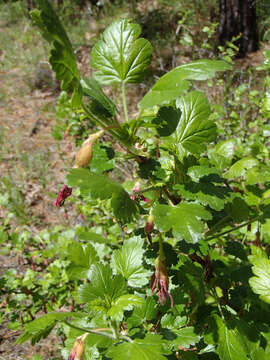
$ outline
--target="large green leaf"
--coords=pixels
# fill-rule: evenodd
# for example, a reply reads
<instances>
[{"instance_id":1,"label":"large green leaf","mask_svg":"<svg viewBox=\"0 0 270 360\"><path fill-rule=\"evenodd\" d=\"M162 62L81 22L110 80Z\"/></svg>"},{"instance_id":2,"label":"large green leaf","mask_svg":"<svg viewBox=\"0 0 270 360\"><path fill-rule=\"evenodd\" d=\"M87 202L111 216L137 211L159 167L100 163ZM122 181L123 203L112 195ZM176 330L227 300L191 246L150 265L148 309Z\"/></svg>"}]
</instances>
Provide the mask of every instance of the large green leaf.
<instances>
[{"instance_id":1,"label":"large green leaf","mask_svg":"<svg viewBox=\"0 0 270 360\"><path fill-rule=\"evenodd\" d=\"M46 338L57 323L58 321L62 321L67 318L75 314L71 312L53 312L55 313L50 313L40 317L25 325L23 334L17 339L16 343L21 344L26 341L32 338L31 342L33 346L37 342L42 338Z\"/></svg>"},{"instance_id":2,"label":"large green leaf","mask_svg":"<svg viewBox=\"0 0 270 360\"><path fill-rule=\"evenodd\" d=\"M156 105L160 106L163 104L167 104L179 97L189 88L189 82L186 80L205 80L213 77L216 71L222 71L229 70L233 67L227 63L223 61L215 60L199 60L188 64L185 64L175 68L161 77L155 84L152 88L144 97L139 104L140 109L150 108Z\"/></svg>"},{"instance_id":3,"label":"large green leaf","mask_svg":"<svg viewBox=\"0 0 270 360\"><path fill-rule=\"evenodd\" d=\"M173 207L171 206L160 204L155 207L153 213L155 217L155 225L159 231L166 232L172 229L173 234L176 238L185 240L188 242L196 243L202 236L205 229L205 226L201 220L211 220L211 214L202 206L198 204L182 202L178 205Z\"/></svg>"},{"instance_id":4,"label":"large green leaf","mask_svg":"<svg viewBox=\"0 0 270 360\"><path fill-rule=\"evenodd\" d=\"M98 81L104 84L109 84L123 82L136 83L142 80L151 61L152 47L148 40L142 38L138 39L141 32L140 25L131 23L127 20L122 20L120 21L116 21L106 28L101 38L94 46L91 53L91 64L97 71L94 75Z\"/></svg>"},{"instance_id":5,"label":"large green leaf","mask_svg":"<svg viewBox=\"0 0 270 360\"><path fill-rule=\"evenodd\" d=\"M62 80L62 89L64 90L73 92L72 103L75 106L79 106L81 102L82 92L75 54L74 53L69 39L58 17L55 13L49 1L47 0L37 0L36 3L39 9L39 10L36 9L30 12L34 24L38 26L42 35L52 46L49 60L58 80Z\"/></svg>"},{"instance_id":6,"label":"large green leaf","mask_svg":"<svg viewBox=\"0 0 270 360\"><path fill-rule=\"evenodd\" d=\"M176 103L177 107L181 109L182 114L175 131L171 136L167 138L167 145L176 150L180 158L183 158L187 151L193 154L199 154L206 149L206 144L213 140L215 138L216 126L211 120L207 120L210 114L210 106L207 99L203 93L196 91L194 91L181 98L177 99Z\"/></svg>"},{"instance_id":7,"label":"large green leaf","mask_svg":"<svg viewBox=\"0 0 270 360\"><path fill-rule=\"evenodd\" d=\"M262 250L256 249L257 254L254 254L255 249L252 254L249 258L253 265L252 270L255 276L249 279L249 283L254 293L258 294L263 301L270 303L270 261Z\"/></svg>"},{"instance_id":8,"label":"large green leaf","mask_svg":"<svg viewBox=\"0 0 270 360\"><path fill-rule=\"evenodd\" d=\"M111 199L111 204L114 215L119 220L123 223L127 223L132 221L136 216L138 212L137 205L135 201L131 200L129 195L120 184L112 180L108 177L104 175L92 173L86 169L72 169L67 177L68 184L71 186L78 186L82 195L86 197L91 197L91 198L104 200L107 199Z\"/></svg>"},{"instance_id":9,"label":"large green leaf","mask_svg":"<svg viewBox=\"0 0 270 360\"><path fill-rule=\"evenodd\" d=\"M255 360L257 355L260 341L255 329L247 325L244 321L240 320L234 320L226 321L222 320L219 316L215 315L209 319L208 324L208 334L204 337L205 343L216 344L217 346L217 352L221 360L246 360L250 359Z\"/></svg>"},{"instance_id":10,"label":"large green leaf","mask_svg":"<svg viewBox=\"0 0 270 360\"><path fill-rule=\"evenodd\" d=\"M229 194L229 190L223 186L219 186L215 185L210 182L209 183L203 182L197 183L193 182L189 182L185 184L179 184L174 187L183 198L187 200L196 200L204 206L209 205L213 209L219 211L223 209L225 204L225 197L228 192Z\"/></svg>"},{"instance_id":11,"label":"large green leaf","mask_svg":"<svg viewBox=\"0 0 270 360\"><path fill-rule=\"evenodd\" d=\"M109 265L96 264L91 267L90 283L85 284L80 287L78 292L79 298L82 303L87 303L91 304L94 300L100 300L104 303L104 307L108 309L110 308L112 301L113 301L122 295L126 294L126 282L121 275L112 276L112 271Z\"/></svg>"},{"instance_id":12,"label":"large green leaf","mask_svg":"<svg viewBox=\"0 0 270 360\"><path fill-rule=\"evenodd\" d=\"M134 360L166 360L167 358L162 355L167 355L169 352L167 348L165 340L164 341L160 335L154 335L148 334L145 338L141 339L136 339L132 342L125 343L109 348L105 355L114 360L127 360L125 359Z\"/></svg>"},{"instance_id":13,"label":"large green leaf","mask_svg":"<svg viewBox=\"0 0 270 360\"><path fill-rule=\"evenodd\" d=\"M98 260L98 257L95 250L91 244L83 245L75 241L70 243L67 250L68 252L67 256L71 263L67 268L67 274L71 280L81 279L87 276L87 274L92 264Z\"/></svg>"},{"instance_id":14,"label":"large green leaf","mask_svg":"<svg viewBox=\"0 0 270 360\"><path fill-rule=\"evenodd\" d=\"M120 250L116 250L113 255L112 261L112 265L116 272L122 275L128 281L128 285L134 287L140 287L148 283L151 273L143 267L142 263L143 259L144 250L143 249L143 240L137 237L125 240L124 244Z\"/></svg>"},{"instance_id":15,"label":"large green leaf","mask_svg":"<svg viewBox=\"0 0 270 360\"><path fill-rule=\"evenodd\" d=\"M242 346L240 338L241 336L236 329L228 329L228 327L224 324L220 329L220 335L221 337L217 350L221 360L247 360L249 355L246 351L246 349Z\"/></svg>"},{"instance_id":16,"label":"large green leaf","mask_svg":"<svg viewBox=\"0 0 270 360\"><path fill-rule=\"evenodd\" d=\"M74 241L69 244L68 249L68 259L75 264L78 265L82 266L89 269L92 264L96 261L98 260L98 258L95 250L92 245L88 244L87 245L83 245L75 241Z\"/></svg>"}]
</instances>

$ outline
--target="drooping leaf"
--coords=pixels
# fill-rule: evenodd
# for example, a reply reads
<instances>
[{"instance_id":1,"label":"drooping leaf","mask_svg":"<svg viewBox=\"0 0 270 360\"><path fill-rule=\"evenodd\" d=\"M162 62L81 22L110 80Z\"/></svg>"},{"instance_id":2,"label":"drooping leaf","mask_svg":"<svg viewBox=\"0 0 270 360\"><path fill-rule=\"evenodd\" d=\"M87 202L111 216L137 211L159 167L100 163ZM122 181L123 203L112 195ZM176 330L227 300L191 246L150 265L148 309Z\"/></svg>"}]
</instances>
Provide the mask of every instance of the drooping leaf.
<instances>
[{"instance_id":1,"label":"drooping leaf","mask_svg":"<svg viewBox=\"0 0 270 360\"><path fill-rule=\"evenodd\" d=\"M100 85L95 79L89 78L84 78L80 81L82 88L84 96L85 95L92 99L94 101L98 103L104 110L103 113L109 117L114 115L116 110L116 106L115 105L112 101L103 91Z\"/></svg>"},{"instance_id":2,"label":"drooping leaf","mask_svg":"<svg viewBox=\"0 0 270 360\"><path fill-rule=\"evenodd\" d=\"M115 320L120 321L123 319L123 314L124 310L131 310L135 307L142 307L145 303L144 299L143 299L136 295L132 294L126 294L119 297L113 302L111 307L107 313L108 316Z\"/></svg>"},{"instance_id":3,"label":"drooping leaf","mask_svg":"<svg viewBox=\"0 0 270 360\"><path fill-rule=\"evenodd\" d=\"M254 276L249 279L249 283L254 293L258 294L263 301L270 303L270 260L266 256L261 249L258 248L256 256L253 250L253 255L249 257L250 260L253 265L252 269Z\"/></svg>"},{"instance_id":4,"label":"drooping leaf","mask_svg":"<svg viewBox=\"0 0 270 360\"><path fill-rule=\"evenodd\" d=\"M112 265L118 274L120 274L128 281L128 285L134 287L140 287L148 283L151 273L143 267L142 261L144 252L143 247L143 239L137 237L125 240L124 244L120 250L116 250L113 255L112 261Z\"/></svg>"},{"instance_id":5,"label":"drooping leaf","mask_svg":"<svg viewBox=\"0 0 270 360\"><path fill-rule=\"evenodd\" d=\"M216 131L216 125L210 120L208 118L210 114L210 106L207 99L203 93L196 91L194 91L181 98L178 98L176 103L177 107L181 109L182 115L175 131L168 139L168 146L176 150L180 158L182 159L184 154L188 151L193 154L199 154L206 149L206 144L214 139Z\"/></svg>"},{"instance_id":6,"label":"drooping leaf","mask_svg":"<svg viewBox=\"0 0 270 360\"><path fill-rule=\"evenodd\" d=\"M161 77L155 84L152 88L144 97L139 104L140 109L150 108L156 105L160 106L163 104L167 104L179 97L189 88L189 82L186 80L205 80L211 78L215 76L215 72L229 70L233 67L227 63L223 61L215 60L199 60L188 64L185 64L175 68Z\"/></svg>"},{"instance_id":7,"label":"drooping leaf","mask_svg":"<svg viewBox=\"0 0 270 360\"><path fill-rule=\"evenodd\" d=\"M122 20L120 21L116 21L106 28L101 38L94 46L91 53L91 64L97 71L94 75L97 80L103 84L110 84L124 82L134 83L139 82L143 79L151 61L152 47L148 40L142 38L138 38L141 32L140 25L131 23L127 20Z\"/></svg>"},{"instance_id":8,"label":"drooping leaf","mask_svg":"<svg viewBox=\"0 0 270 360\"><path fill-rule=\"evenodd\" d=\"M34 24L38 26L42 35L52 46L49 60L53 70L56 74L56 78L62 81L62 89L64 90L73 92L72 101L72 106L77 107L81 105L82 91L80 83L80 79L76 62L76 58L69 39L59 19L48 0L37 0L36 3L39 10L35 9L30 14Z\"/></svg>"},{"instance_id":9,"label":"drooping leaf","mask_svg":"<svg viewBox=\"0 0 270 360\"><path fill-rule=\"evenodd\" d=\"M123 223L127 223L132 221L136 217L138 210L136 202L131 199L129 195L120 184L112 180L108 177L104 175L91 173L86 169L72 169L67 177L68 184L71 186L78 186L82 195L90 197L94 199L99 199L103 200L107 199L111 199L111 204L114 215L119 220Z\"/></svg>"},{"instance_id":10,"label":"drooping leaf","mask_svg":"<svg viewBox=\"0 0 270 360\"><path fill-rule=\"evenodd\" d=\"M202 236L205 226L201 220L211 220L211 215L202 205L191 203L183 202L178 205L174 207L166 205L160 204L155 207L153 213L155 217L155 225L159 231L166 232L172 229L173 234L176 238L185 240L188 242L196 243Z\"/></svg>"},{"instance_id":11,"label":"drooping leaf","mask_svg":"<svg viewBox=\"0 0 270 360\"><path fill-rule=\"evenodd\" d=\"M160 335L156 335L148 334L145 338L141 339L136 339L132 342L126 342L116 346L110 347L106 353L106 355L114 360L124 360L128 359L132 360L136 360L140 359L145 360L164 360L168 359L163 355L167 355L169 353L166 342Z\"/></svg>"},{"instance_id":12,"label":"drooping leaf","mask_svg":"<svg viewBox=\"0 0 270 360\"><path fill-rule=\"evenodd\" d=\"M69 317L75 314L71 312L53 312L40 317L25 325L23 334L17 339L16 343L21 344L30 339L33 346L37 342L42 338L46 338L52 330L58 321L62 321Z\"/></svg>"}]
</instances>

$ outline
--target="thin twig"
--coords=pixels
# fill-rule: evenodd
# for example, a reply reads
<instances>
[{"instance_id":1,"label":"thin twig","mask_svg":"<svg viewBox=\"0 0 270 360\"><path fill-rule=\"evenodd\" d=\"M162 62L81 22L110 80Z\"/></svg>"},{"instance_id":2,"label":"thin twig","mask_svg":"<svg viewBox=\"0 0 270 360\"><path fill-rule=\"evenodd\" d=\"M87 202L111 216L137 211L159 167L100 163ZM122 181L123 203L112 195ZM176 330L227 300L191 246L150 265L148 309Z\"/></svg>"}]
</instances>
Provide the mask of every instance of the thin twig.
<instances>
[{"instance_id":1,"label":"thin twig","mask_svg":"<svg viewBox=\"0 0 270 360\"><path fill-rule=\"evenodd\" d=\"M207 236L207 240L210 240L227 234L241 228L250 224L253 223L253 222L258 220L261 216L261 215L254 217L253 219L246 222L242 224L228 230L223 232L210 237L209 239Z\"/></svg>"}]
</instances>

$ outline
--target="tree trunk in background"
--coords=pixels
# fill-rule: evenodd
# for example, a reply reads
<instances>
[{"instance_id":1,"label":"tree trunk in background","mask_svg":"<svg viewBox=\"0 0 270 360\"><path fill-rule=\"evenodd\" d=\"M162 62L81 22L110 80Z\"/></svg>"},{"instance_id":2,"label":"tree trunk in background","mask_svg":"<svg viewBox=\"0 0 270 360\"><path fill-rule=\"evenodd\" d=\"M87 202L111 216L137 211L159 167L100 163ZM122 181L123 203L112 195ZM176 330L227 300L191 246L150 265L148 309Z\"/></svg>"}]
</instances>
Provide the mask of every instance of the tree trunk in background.
<instances>
[{"instance_id":1,"label":"tree trunk in background","mask_svg":"<svg viewBox=\"0 0 270 360\"><path fill-rule=\"evenodd\" d=\"M219 0L220 12L219 39L219 44L224 45L227 41L231 41L233 37L240 35L240 38L234 44L239 47L239 52L236 56L243 57L248 53L258 50L258 35L256 19L256 9L254 0Z\"/></svg>"}]
</instances>

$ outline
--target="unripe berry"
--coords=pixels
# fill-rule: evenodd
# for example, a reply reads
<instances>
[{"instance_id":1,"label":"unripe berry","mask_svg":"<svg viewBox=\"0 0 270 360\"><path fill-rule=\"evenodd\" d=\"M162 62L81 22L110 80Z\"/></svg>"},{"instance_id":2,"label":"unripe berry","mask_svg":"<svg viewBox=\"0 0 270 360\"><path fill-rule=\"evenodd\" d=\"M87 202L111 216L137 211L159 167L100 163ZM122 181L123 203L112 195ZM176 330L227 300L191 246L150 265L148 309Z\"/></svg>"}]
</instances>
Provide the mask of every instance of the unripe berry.
<instances>
[{"instance_id":1,"label":"unripe berry","mask_svg":"<svg viewBox=\"0 0 270 360\"><path fill-rule=\"evenodd\" d=\"M98 132L89 136L89 138L85 141L84 142L79 150L76 155L75 160L75 166L73 167L78 168L85 167L90 164L91 161L93 156L93 146L97 139L101 137L103 134L105 130L102 130Z\"/></svg>"},{"instance_id":2,"label":"unripe berry","mask_svg":"<svg viewBox=\"0 0 270 360\"><path fill-rule=\"evenodd\" d=\"M150 214L147 220L147 222L144 229L146 234L147 235L148 235L153 231L154 227L154 217L151 213L151 216Z\"/></svg>"},{"instance_id":3,"label":"unripe berry","mask_svg":"<svg viewBox=\"0 0 270 360\"><path fill-rule=\"evenodd\" d=\"M82 360L83 355L84 351L84 343L86 338L88 334L89 333L86 333L82 335L78 337L77 337L73 347L70 353L68 360Z\"/></svg>"}]
</instances>

